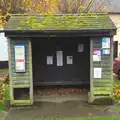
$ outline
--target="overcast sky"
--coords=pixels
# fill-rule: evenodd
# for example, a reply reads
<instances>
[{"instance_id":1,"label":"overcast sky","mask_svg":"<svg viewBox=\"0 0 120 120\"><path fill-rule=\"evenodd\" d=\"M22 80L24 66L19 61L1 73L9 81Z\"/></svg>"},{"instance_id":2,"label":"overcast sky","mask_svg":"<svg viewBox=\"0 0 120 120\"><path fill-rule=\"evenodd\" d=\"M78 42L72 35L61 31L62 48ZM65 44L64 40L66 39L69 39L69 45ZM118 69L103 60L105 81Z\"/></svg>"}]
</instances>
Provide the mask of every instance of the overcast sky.
<instances>
[{"instance_id":1,"label":"overcast sky","mask_svg":"<svg viewBox=\"0 0 120 120\"><path fill-rule=\"evenodd\" d=\"M0 61L8 61L8 50L7 43L7 39L4 35L4 33L0 33Z\"/></svg>"}]
</instances>

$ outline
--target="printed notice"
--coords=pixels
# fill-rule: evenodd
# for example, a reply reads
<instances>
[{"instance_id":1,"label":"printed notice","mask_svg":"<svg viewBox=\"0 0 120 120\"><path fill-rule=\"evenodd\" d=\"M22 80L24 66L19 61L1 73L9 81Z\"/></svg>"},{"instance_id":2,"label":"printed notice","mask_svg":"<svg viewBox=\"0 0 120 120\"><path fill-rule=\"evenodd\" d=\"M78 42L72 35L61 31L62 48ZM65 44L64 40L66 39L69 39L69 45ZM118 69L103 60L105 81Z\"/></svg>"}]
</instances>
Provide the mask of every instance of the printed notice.
<instances>
[{"instance_id":1,"label":"printed notice","mask_svg":"<svg viewBox=\"0 0 120 120\"><path fill-rule=\"evenodd\" d=\"M93 61L101 61L101 55L93 55Z\"/></svg>"},{"instance_id":2,"label":"printed notice","mask_svg":"<svg viewBox=\"0 0 120 120\"><path fill-rule=\"evenodd\" d=\"M78 44L78 52L83 52L84 48L84 44Z\"/></svg>"},{"instance_id":3,"label":"printed notice","mask_svg":"<svg viewBox=\"0 0 120 120\"><path fill-rule=\"evenodd\" d=\"M94 68L94 78L101 78L102 76L102 68Z\"/></svg>"},{"instance_id":4,"label":"printed notice","mask_svg":"<svg viewBox=\"0 0 120 120\"><path fill-rule=\"evenodd\" d=\"M67 56L67 64L73 64L73 56Z\"/></svg>"},{"instance_id":5,"label":"printed notice","mask_svg":"<svg viewBox=\"0 0 120 120\"><path fill-rule=\"evenodd\" d=\"M63 52L62 51L58 51L56 52L57 56L56 54L57 60L57 66L63 66Z\"/></svg>"},{"instance_id":6,"label":"printed notice","mask_svg":"<svg viewBox=\"0 0 120 120\"><path fill-rule=\"evenodd\" d=\"M47 56L47 65L52 65L53 63L53 56Z\"/></svg>"},{"instance_id":7,"label":"printed notice","mask_svg":"<svg viewBox=\"0 0 120 120\"><path fill-rule=\"evenodd\" d=\"M102 48L110 48L110 38L108 37L103 37L102 40Z\"/></svg>"},{"instance_id":8,"label":"printed notice","mask_svg":"<svg viewBox=\"0 0 120 120\"><path fill-rule=\"evenodd\" d=\"M104 49L102 52L102 54L107 55L111 54L110 53L110 49Z\"/></svg>"},{"instance_id":9,"label":"printed notice","mask_svg":"<svg viewBox=\"0 0 120 120\"><path fill-rule=\"evenodd\" d=\"M18 45L20 46L16 45L14 49L15 49L15 68L16 72L25 72L25 47L22 45Z\"/></svg>"}]
</instances>

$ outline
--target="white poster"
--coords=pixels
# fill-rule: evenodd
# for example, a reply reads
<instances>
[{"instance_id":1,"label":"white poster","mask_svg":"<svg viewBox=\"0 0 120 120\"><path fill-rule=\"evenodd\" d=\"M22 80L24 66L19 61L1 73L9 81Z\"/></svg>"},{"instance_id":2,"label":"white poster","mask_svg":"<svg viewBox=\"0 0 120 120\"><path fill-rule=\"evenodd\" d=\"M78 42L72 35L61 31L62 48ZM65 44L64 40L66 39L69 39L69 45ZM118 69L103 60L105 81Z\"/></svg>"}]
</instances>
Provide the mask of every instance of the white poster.
<instances>
[{"instance_id":1,"label":"white poster","mask_svg":"<svg viewBox=\"0 0 120 120\"><path fill-rule=\"evenodd\" d=\"M47 56L47 65L52 65L53 63L53 56Z\"/></svg>"},{"instance_id":2,"label":"white poster","mask_svg":"<svg viewBox=\"0 0 120 120\"><path fill-rule=\"evenodd\" d=\"M84 44L78 44L78 52L83 52L84 48Z\"/></svg>"},{"instance_id":3,"label":"white poster","mask_svg":"<svg viewBox=\"0 0 120 120\"><path fill-rule=\"evenodd\" d=\"M56 52L57 62L57 66L63 66L63 52L62 51L58 51Z\"/></svg>"},{"instance_id":4,"label":"white poster","mask_svg":"<svg viewBox=\"0 0 120 120\"><path fill-rule=\"evenodd\" d=\"M93 61L101 61L101 55L93 55Z\"/></svg>"},{"instance_id":5,"label":"white poster","mask_svg":"<svg viewBox=\"0 0 120 120\"><path fill-rule=\"evenodd\" d=\"M110 38L108 37L103 37L102 40L102 48L110 48Z\"/></svg>"},{"instance_id":6,"label":"white poster","mask_svg":"<svg viewBox=\"0 0 120 120\"><path fill-rule=\"evenodd\" d=\"M15 68L16 72L25 72L25 49L24 45L16 45L14 49L15 49Z\"/></svg>"},{"instance_id":7,"label":"white poster","mask_svg":"<svg viewBox=\"0 0 120 120\"><path fill-rule=\"evenodd\" d=\"M102 68L94 68L94 78L101 78L102 76Z\"/></svg>"},{"instance_id":8,"label":"white poster","mask_svg":"<svg viewBox=\"0 0 120 120\"><path fill-rule=\"evenodd\" d=\"M67 64L73 64L73 56L67 56Z\"/></svg>"}]
</instances>

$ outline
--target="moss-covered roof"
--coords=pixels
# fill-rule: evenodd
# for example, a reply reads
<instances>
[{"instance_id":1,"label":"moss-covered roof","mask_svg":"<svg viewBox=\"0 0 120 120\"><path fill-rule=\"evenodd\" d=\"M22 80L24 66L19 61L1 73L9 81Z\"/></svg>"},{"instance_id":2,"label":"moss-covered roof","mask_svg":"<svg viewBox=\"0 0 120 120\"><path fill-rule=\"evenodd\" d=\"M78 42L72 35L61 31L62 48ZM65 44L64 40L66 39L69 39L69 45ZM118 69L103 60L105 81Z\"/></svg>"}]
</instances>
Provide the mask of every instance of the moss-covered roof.
<instances>
[{"instance_id":1,"label":"moss-covered roof","mask_svg":"<svg viewBox=\"0 0 120 120\"><path fill-rule=\"evenodd\" d=\"M29 30L27 31L34 30L89 30L103 30L116 29L115 25L113 23L107 14L101 13L83 13L79 14L63 15L47 15L49 14L44 15L40 14L38 15L22 14L24 15L19 14L15 14L11 16L5 27L5 30L11 31L14 30Z\"/></svg>"}]
</instances>

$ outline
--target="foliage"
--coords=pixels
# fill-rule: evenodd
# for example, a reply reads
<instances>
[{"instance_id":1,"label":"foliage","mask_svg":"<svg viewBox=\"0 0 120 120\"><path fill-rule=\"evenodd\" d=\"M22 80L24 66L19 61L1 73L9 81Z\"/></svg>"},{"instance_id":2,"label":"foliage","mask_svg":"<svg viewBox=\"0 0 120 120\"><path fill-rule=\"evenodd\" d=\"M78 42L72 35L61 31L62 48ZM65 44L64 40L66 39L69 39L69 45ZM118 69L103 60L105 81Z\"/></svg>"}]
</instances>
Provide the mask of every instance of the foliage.
<instances>
[{"instance_id":1,"label":"foliage","mask_svg":"<svg viewBox=\"0 0 120 120\"><path fill-rule=\"evenodd\" d=\"M120 84L115 84L113 85L113 89L114 91L113 96L115 100L120 101Z\"/></svg>"},{"instance_id":2,"label":"foliage","mask_svg":"<svg viewBox=\"0 0 120 120\"><path fill-rule=\"evenodd\" d=\"M25 11L26 11L33 14L38 13L73 13L88 12L106 12L105 5L107 1L108 3L108 0L100 0L102 1L96 0L24 0Z\"/></svg>"},{"instance_id":3,"label":"foliage","mask_svg":"<svg viewBox=\"0 0 120 120\"><path fill-rule=\"evenodd\" d=\"M31 120L119 120L120 118L120 117L113 117L109 118L105 117L93 117L89 118L36 118Z\"/></svg>"},{"instance_id":4,"label":"foliage","mask_svg":"<svg viewBox=\"0 0 120 120\"><path fill-rule=\"evenodd\" d=\"M8 20L10 16L11 12L12 14L21 13L28 13L32 14L47 13L47 14L50 13L54 14L59 13L68 13L72 14L72 13L89 12L107 12L107 10L105 8L105 3L109 0L101 0L99 3L99 0L0 0L0 28L4 28L3 27ZM97 2L97 6L96 4Z\"/></svg>"},{"instance_id":5,"label":"foliage","mask_svg":"<svg viewBox=\"0 0 120 120\"><path fill-rule=\"evenodd\" d=\"M0 81L0 111L4 110L4 105L7 100L9 100L9 86L7 82L8 82L7 79L4 79Z\"/></svg>"}]
</instances>

